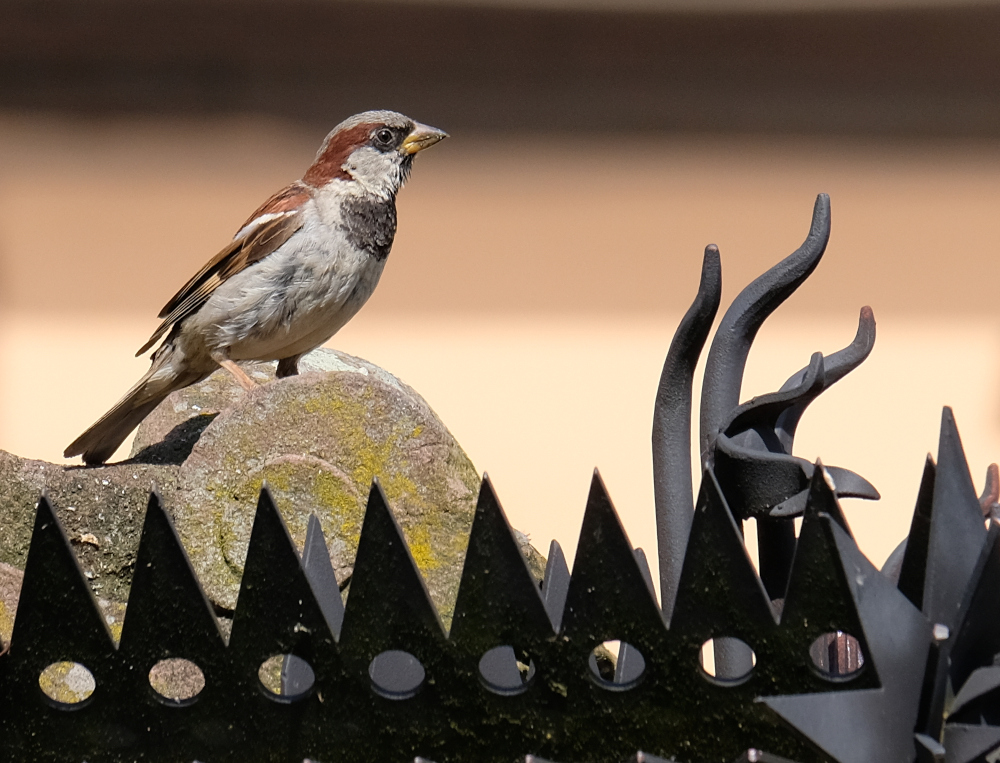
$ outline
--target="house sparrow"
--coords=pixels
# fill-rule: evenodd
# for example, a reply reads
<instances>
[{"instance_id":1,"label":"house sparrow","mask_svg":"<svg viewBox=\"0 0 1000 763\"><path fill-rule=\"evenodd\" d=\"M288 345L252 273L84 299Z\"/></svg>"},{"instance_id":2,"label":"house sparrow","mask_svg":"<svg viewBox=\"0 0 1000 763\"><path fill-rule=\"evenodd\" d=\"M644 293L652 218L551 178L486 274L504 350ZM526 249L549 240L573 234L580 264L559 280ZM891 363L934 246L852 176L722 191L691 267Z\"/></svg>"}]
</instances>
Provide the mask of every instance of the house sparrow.
<instances>
[{"instance_id":1,"label":"house sparrow","mask_svg":"<svg viewBox=\"0 0 1000 763\"><path fill-rule=\"evenodd\" d=\"M64 450L65 457L81 455L87 464L104 463L138 424L170 393L200 381L222 366L248 391L257 386L238 365L239 361L278 361L277 377L296 375L298 358L326 342L358 312L377 286L396 231L395 196L410 173L414 154L442 140L448 134L391 111L369 111L345 120L326 137L314 161L302 177L267 200L237 232L232 242L196 273L159 313L163 321L137 355L141 355L165 334L166 338L153 355L150 369L121 401Z\"/></svg>"}]
</instances>

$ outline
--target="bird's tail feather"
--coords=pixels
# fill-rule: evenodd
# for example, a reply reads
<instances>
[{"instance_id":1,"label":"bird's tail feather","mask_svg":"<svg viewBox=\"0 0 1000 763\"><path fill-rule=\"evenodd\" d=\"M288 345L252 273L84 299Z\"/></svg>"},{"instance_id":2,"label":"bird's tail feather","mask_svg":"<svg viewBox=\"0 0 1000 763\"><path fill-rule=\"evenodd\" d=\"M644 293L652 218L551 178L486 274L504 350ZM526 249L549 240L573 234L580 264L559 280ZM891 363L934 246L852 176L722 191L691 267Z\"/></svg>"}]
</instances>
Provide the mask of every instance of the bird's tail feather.
<instances>
[{"instance_id":1,"label":"bird's tail feather","mask_svg":"<svg viewBox=\"0 0 1000 763\"><path fill-rule=\"evenodd\" d=\"M82 455L85 464L101 464L111 457L125 439L149 413L172 392L194 383L203 377L199 374L186 373L176 374L169 366L169 359L167 353L155 359L149 370L126 394L118 403L66 448L64 457Z\"/></svg>"}]
</instances>

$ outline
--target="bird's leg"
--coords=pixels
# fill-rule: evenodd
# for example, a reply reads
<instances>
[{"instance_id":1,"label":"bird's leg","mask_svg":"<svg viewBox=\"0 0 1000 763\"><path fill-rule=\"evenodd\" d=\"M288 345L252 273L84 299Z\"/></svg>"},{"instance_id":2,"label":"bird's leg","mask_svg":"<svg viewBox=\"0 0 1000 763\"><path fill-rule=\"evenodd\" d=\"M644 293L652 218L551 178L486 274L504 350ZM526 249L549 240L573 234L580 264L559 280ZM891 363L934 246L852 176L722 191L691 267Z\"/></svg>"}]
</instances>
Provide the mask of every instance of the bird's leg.
<instances>
[{"instance_id":1,"label":"bird's leg","mask_svg":"<svg viewBox=\"0 0 1000 763\"><path fill-rule=\"evenodd\" d=\"M301 354L279 359L276 371L276 378L283 378L298 375L298 362L302 355Z\"/></svg>"},{"instance_id":2,"label":"bird's leg","mask_svg":"<svg viewBox=\"0 0 1000 763\"><path fill-rule=\"evenodd\" d=\"M259 386L232 360L226 357L220 355L218 356L213 356L213 360L230 373L234 378L247 392L251 392Z\"/></svg>"}]
</instances>

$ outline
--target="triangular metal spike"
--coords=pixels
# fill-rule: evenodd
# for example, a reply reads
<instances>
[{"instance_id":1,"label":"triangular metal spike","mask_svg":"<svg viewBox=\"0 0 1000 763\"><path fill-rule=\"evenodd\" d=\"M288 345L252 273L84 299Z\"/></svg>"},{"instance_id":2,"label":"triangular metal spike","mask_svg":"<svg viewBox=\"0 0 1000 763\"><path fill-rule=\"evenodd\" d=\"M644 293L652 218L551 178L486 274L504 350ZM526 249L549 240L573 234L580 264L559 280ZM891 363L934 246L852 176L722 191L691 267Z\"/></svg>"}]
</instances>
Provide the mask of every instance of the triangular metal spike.
<instances>
[{"instance_id":1,"label":"triangular metal spike","mask_svg":"<svg viewBox=\"0 0 1000 763\"><path fill-rule=\"evenodd\" d=\"M922 610L932 623L940 623L955 631L960 624L956 619L985 539L986 533L982 512L969 470L952 411L945 406L942 417L937 470L936 471Z\"/></svg>"},{"instance_id":2,"label":"triangular metal spike","mask_svg":"<svg viewBox=\"0 0 1000 763\"><path fill-rule=\"evenodd\" d=\"M315 514L311 514L308 523L304 549L302 556L302 566L330 629L333 634L339 638L344 616L344 607L337 579L332 565L320 522Z\"/></svg>"},{"instance_id":3,"label":"triangular metal spike","mask_svg":"<svg viewBox=\"0 0 1000 763\"><path fill-rule=\"evenodd\" d=\"M981 725L949 724L944 727L944 746L946 750L946 763L978 763L978 761L996 761L996 757L987 757L990 753L994 753L1000 750L1000 727Z\"/></svg>"},{"instance_id":4,"label":"triangular metal spike","mask_svg":"<svg viewBox=\"0 0 1000 763\"><path fill-rule=\"evenodd\" d=\"M836 763L869 763L876 760L910 761L914 756L913 730L916 721L923 673L930 641L930 625L917 609L863 556L854 541L832 519L820 516L834 539L854 602L864 626L869 658L877 664L882 687L878 689L851 690L762 697L759 701L772 710L787 724Z\"/></svg>"},{"instance_id":5,"label":"triangular metal spike","mask_svg":"<svg viewBox=\"0 0 1000 763\"><path fill-rule=\"evenodd\" d=\"M540 592L525 562L488 477L484 475L471 530L450 635L452 641L479 654L498 645L513 645L527 649L527 642L545 641L554 635Z\"/></svg>"},{"instance_id":6,"label":"triangular metal spike","mask_svg":"<svg viewBox=\"0 0 1000 763\"><path fill-rule=\"evenodd\" d=\"M660 611L641 571L627 537L599 475L595 469L574 563L562 624L562 634L567 638L577 638L582 642L599 643L607 639L617 639L638 645L631 637L647 644L660 637L664 626Z\"/></svg>"},{"instance_id":7,"label":"triangular metal spike","mask_svg":"<svg viewBox=\"0 0 1000 763\"><path fill-rule=\"evenodd\" d=\"M935 486L936 469L932 456L928 454L925 463L908 537L905 541L905 549L897 585L900 591L918 608L922 607L924 596L924 588Z\"/></svg>"},{"instance_id":8,"label":"triangular metal spike","mask_svg":"<svg viewBox=\"0 0 1000 763\"><path fill-rule=\"evenodd\" d=\"M853 535L837 498L837 487L834 476L829 469L825 468L821 460L817 460L813 474L811 479L805 514L827 514L838 523L845 532L853 538Z\"/></svg>"},{"instance_id":9,"label":"triangular metal spike","mask_svg":"<svg viewBox=\"0 0 1000 763\"><path fill-rule=\"evenodd\" d=\"M192 660L205 670L204 661L218 660L225 645L211 606L203 591L174 527L157 494L152 492L147 508L121 637L120 650L132 665L146 671L159 660L171 657L182 657Z\"/></svg>"},{"instance_id":10,"label":"triangular metal spike","mask_svg":"<svg viewBox=\"0 0 1000 763\"><path fill-rule=\"evenodd\" d=\"M258 668L264 660L276 654L293 654L309 662L318 678L322 669L337 663L335 640L303 570L293 541L268 489L265 485L260 494L249 545L229 643L229 653L242 677L256 682Z\"/></svg>"},{"instance_id":11,"label":"triangular metal spike","mask_svg":"<svg viewBox=\"0 0 1000 763\"><path fill-rule=\"evenodd\" d=\"M951 684L956 690L963 687L975 669L992 663L994 656L1000 652L1000 550L1000 525L994 522L990 528L981 561L973 575L971 589L963 605L963 617L957 633L953 633L949 655Z\"/></svg>"},{"instance_id":12,"label":"triangular metal spike","mask_svg":"<svg viewBox=\"0 0 1000 763\"><path fill-rule=\"evenodd\" d=\"M699 644L714 636L744 637L751 634L747 630L763 635L777 624L765 590L746 551L741 534L727 506L712 472L705 470L674 608L669 620L671 631L679 629L691 638L700 639Z\"/></svg>"},{"instance_id":13,"label":"triangular metal spike","mask_svg":"<svg viewBox=\"0 0 1000 763\"><path fill-rule=\"evenodd\" d=\"M367 666L376 655L386 650L398 650L412 653L425 665L432 659L439 663L443 660L446 643L442 625L401 531L376 480L372 485L359 543L350 590L347 599L341 642L345 658L350 658L358 666Z\"/></svg>"},{"instance_id":14,"label":"triangular metal spike","mask_svg":"<svg viewBox=\"0 0 1000 763\"><path fill-rule=\"evenodd\" d=\"M124 726L129 722L133 734L141 735L149 748L155 748L176 737L196 740L198 728L241 702L229 690L229 661L225 643L211 606L202 589L170 518L156 493L150 493L136 560L119 650L129 674L118 700L133 710L116 721ZM196 695L195 706L178 717L176 706L191 704L192 696L181 699L163 697L151 691L150 672L161 660L184 659L202 671L203 687ZM191 674L183 685L190 689Z\"/></svg>"},{"instance_id":15,"label":"triangular metal spike","mask_svg":"<svg viewBox=\"0 0 1000 763\"><path fill-rule=\"evenodd\" d=\"M851 689L879 688L878 666L868 646L863 622L855 604L852 587L848 580L830 524L833 520L841 530L846 531L838 520L823 510L836 507L836 499L818 467L812 481L809 505L805 513L796 548L789 585L781 617L779 636L784 645L783 669L777 679L776 691L783 693L842 690L848 685L825 680L819 676L810 656L810 646L824 634L843 632L857 639L864 662L858 674L849 684Z\"/></svg>"},{"instance_id":16,"label":"triangular metal spike","mask_svg":"<svg viewBox=\"0 0 1000 763\"><path fill-rule=\"evenodd\" d=\"M64 660L70 655L83 664L100 680L99 669L115 654L115 645L89 585L47 498L43 495L38 504L9 651L13 670L34 675L27 678L27 686L33 685L37 693L37 674L51 663Z\"/></svg>"},{"instance_id":17,"label":"triangular metal spike","mask_svg":"<svg viewBox=\"0 0 1000 763\"><path fill-rule=\"evenodd\" d=\"M546 610L555 631L560 629L570 578L569 568L564 554L558 541L552 540L550 544L545 572L541 587Z\"/></svg>"},{"instance_id":18,"label":"triangular metal spike","mask_svg":"<svg viewBox=\"0 0 1000 763\"><path fill-rule=\"evenodd\" d=\"M302 568L331 632L338 638L342 625L344 609L337 580L332 565L319 520L315 514L311 514L307 526L306 538L302 557ZM314 679L314 672L307 662L291 654L287 654L283 659L280 676L282 695L298 695L308 690Z\"/></svg>"},{"instance_id":19,"label":"triangular metal spike","mask_svg":"<svg viewBox=\"0 0 1000 763\"><path fill-rule=\"evenodd\" d=\"M37 509L11 641L0 671L0 757L12 760L69 760L84 755L93 758L104 753L100 744L120 745L129 733L119 719L118 696L125 676L114 644L90 588L47 498L43 496ZM70 669L61 673L79 681L79 690L71 689L67 681L60 687L82 701L55 710L50 706L58 701L43 695L41 676L44 670L57 662ZM19 751L11 756L3 751L8 743ZM86 683L92 693L86 696Z\"/></svg>"},{"instance_id":20,"label":"triangular metal spike","mask_svg":"<svg viewBox=\"0 0 1000 763\"><path fill-rule=\"evenodd\" d=\"M923 585L922 610L941 636L936 638L925 675L916 730L935 738L940 735L943 723L954 639L960 627L977 581L988 561L989 549L982 510L974 487L951 409L946 407L942 414L938 461L934 477ZM956 654L960 665L952 668L965 675L976 666ZM914 579L919 577L919 568L913 574Z\"/></svg>"}]
</instances>

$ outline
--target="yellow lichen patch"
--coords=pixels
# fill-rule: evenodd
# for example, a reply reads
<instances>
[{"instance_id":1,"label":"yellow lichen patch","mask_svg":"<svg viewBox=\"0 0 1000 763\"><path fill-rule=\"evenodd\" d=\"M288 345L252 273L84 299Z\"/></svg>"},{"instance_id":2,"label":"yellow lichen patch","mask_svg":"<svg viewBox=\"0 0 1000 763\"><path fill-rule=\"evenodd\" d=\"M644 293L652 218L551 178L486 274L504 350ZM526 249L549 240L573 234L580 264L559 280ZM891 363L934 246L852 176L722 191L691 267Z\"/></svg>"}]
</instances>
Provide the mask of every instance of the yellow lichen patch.
<instances>
[{"instance_id":1,"label":"yellow lichen patch","mask_svg":"<svg viewBox=\"0 0 1000 763\"><path fill-rule=\"evenodd\" d=\"M262 473L253 480L250 492L259 494L265 481L272 490L281 491L289 491L293 474L291 474L293 467L289 464L281 464L276 466L266 465Z\"/></svg>"},{"instance_id":2,"label":"yellow lichen patch","mask_svg":"<svg viewBox=\"0 0 1000 763\"><path fill-rule=\"evenodd\" d=\"M9 642L13 628L13 614L4 602L0 601L0 638L5 644Z\"/></svg>"},{"instance_id":3,"label":"yellow lichen patch","mask_svg":"<svg viewBox=\"0 0 1000 763\"><path fill-rule=\"evenodd\" d=\"M258 677L263 687L272 694L281 696L282 692L282 687L281 676L285 655L274 655L262 663L258 671Z\"/></svg>"},{"instance_id":4,"label":"yellow lichen patch","mask_svg":"<svg viewBox=\"0 0 1000 763\"><path fill-rule=\"evenodd\" d=\"M360 535L364 512L364 506L357 495L350 492L342 479L327 472L319 471L314 474L314 493L320 505L329 509L338 526L337 531L352 547L356 548Z\"/></svg>"},{"instance_id":5,"label":"yellow lichen patch","mask_svg":"<svg viewBox=\"0 0 1000 763\"><path fill-rule=\"evenodd\" d=\"M430 530L427 525L418 525L409 529L405 534L406 539L415 563L422 574L426 575L431 571L441 566L441 561L435 554L432 542Z\"/></svg>"},{"instance_id":6,"label":"yellow lichen patch","mask_svg":"<svg viewBox=\"0 0 1000 763\"><path fill-rule=\"evenodd\" d=\"M123 623L117 620L109 624L109 630L113 639L114 639L116 643L120 641Z\"/></svg>"},{"instance_id":7,"label":"yellow lichen patch","mask_svg":"<svg viewBox=\"0 0 1000 763\"><path fill-rule=\"evenodd\" d=\"M310 397L303 402L302 408L306 414L339 417L345 420L356 419L355 415L363 409L363 401L354 396L349 397L343 393L343 387L337 378L329 378L319 389L323 394ZM371 398L370 390L366 390L368 393L366 397Z\"/></svg>"},{"instance_id":8,"label":"yellow lichen patch","mask_svg":"<svg viewBox=\"0 0 1000 763\"><path fill-rule=\"evenodd\" d=\"M93 675L83 666L78 663L64 661L50 664L39 676L39 685L43 692L52 700L66 704L77 704L85 700L94 692L96 685Z\"/></svg>"}]
</instances>

